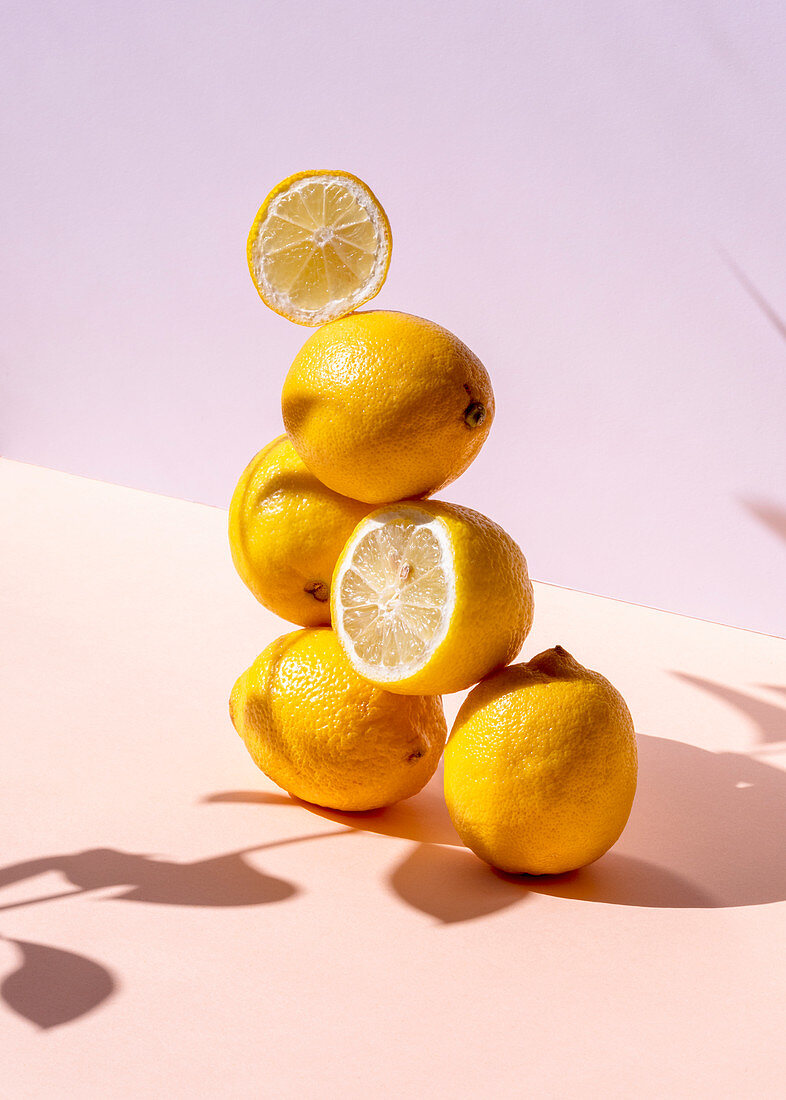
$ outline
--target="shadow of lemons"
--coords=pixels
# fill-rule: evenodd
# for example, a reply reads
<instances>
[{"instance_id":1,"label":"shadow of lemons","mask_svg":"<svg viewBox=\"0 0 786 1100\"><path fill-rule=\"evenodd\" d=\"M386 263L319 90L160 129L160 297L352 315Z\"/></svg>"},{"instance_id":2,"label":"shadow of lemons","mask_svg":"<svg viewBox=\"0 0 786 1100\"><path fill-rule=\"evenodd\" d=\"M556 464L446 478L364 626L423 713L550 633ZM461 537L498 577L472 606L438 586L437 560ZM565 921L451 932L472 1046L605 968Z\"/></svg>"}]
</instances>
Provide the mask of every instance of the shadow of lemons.
<instances>
[{"instance_id":1,"label":"shadow of lemons","mask_svg":"<svg viewBox=\"0 0 786 1100\"><path fill-rule=\"evenodd\" d=\"M535 893L580 901L654 908L715 908L717 904L713 897L698 886L665 867L639 859L621 855L613 849L594 864L576 871L554 876L502 876L513 881L526 882L530 890Z\"/></svg>"},{"instance_id":2,"label":"shadow of lemons","mask_svg":"<svg viewBox=\"0 0 786 1100\"><path fill-rule=\"evenodd\" d=\"M441 769L436 778L414 797L378 810L345 812L318 806L281 792L255 791L234 791L216 792L205 797L203 803L236 803L287 806L304 808L314 815L359 831L421 842L464 847L450 819L441 790Z\"/></svg>"},{"instance_id":3,"label":"shadow of lemons","mask_svg":"<svg viewBox=\"0 0 786 1100\"><path fill-rule=\"evenodd\" d=\"M666 872L706 899L704 907L727 907L766 904L786 899L786 861L783 857L786 814L786 772L743 753L714 753L683 742L648 736L639 736L639 786L629 822L615 848L603 860L620 859L643 861L660 874ZM663 904L674 905L672 891L665 888ZM681 890L674 897L689 897Z\"/></svg>"},{"instance_id":4,"label":"shadow of lemons","mask_svg":"<svg viewBox=\"0 0 786 1100\"><path fill-rule=\"evenodd\" d=\"M715 753L683 742L639 734L639 784L630 820L617 845L592 866L561 876L507 876L491 870L462 846L448 815L437 783L432 783L414 798L383 810L353 814L321 809L273 792L221 792L206 797L208 802L247 802L303 808L316 815L357 830L410 840L417 844L388 879L393 890L404 902L444 923L487 916L516 903L531 892L587 902L665 908L714 908L765 904L786 899L786 862L783 858L786 793L786 772L744 753Z\"/></svg>"},{"instance_id":5,"label":"shadow of lemons","mask_svg":"<svg viewBox=\"0 0 786 1100\"><path fill-rule=\"evenodd\" d=\"M715 753L678 741L643 735L639 736L639 787L630 820L617 845L596 863L576 871L556 876L513 876L494 871L464 849L457 852L428 840L408 855L390 877L390 885L403 901L445 923L491 915L535 893L587 902L655 908L715 908L766 904L786 899L786 864L783 854L786 813L786 773L743 753Z\"/></svg>"}]
</instances>

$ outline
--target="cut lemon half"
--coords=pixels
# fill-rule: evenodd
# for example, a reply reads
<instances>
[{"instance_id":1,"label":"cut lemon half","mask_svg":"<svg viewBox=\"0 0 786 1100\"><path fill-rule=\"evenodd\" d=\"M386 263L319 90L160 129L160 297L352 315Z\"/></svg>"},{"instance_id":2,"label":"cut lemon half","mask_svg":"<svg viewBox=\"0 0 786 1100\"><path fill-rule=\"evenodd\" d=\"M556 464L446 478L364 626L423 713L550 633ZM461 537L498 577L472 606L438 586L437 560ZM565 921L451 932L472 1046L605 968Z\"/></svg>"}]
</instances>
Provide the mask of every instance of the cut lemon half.
<instances>
[{"instance_id":1,"label":"cut lemon half","mask_svg":"<svg viewBox=\"0 0 786 1100\"><path fill-rule=\"evenodd\" d=\"M331 587L331 614L333 627L353 666L362 676L387 690L404 694L441 694L466 689L495 668L506 664L516 656L532 624L533 593L524 556L515 541L495 523L471 509L432 500L413 503L406 502L377 509L359 523L339 558Z\"/></svg>"},{"instance_id":2,"label":"cut lemon half","mask_svg":"<svg viewBox=\"0 0 786 1100\"><path fill-rule=\"evenodd\" d=\"M247 255L251 277L260 296L271 309L295 323L314 327L349 313L376 295L383 285L389 267L392 245L390 225L382 206L365 183L349 173L338 171L305 171L289 177L271 191L256 216L248 238Z\"/></svg>"}]
</instances>

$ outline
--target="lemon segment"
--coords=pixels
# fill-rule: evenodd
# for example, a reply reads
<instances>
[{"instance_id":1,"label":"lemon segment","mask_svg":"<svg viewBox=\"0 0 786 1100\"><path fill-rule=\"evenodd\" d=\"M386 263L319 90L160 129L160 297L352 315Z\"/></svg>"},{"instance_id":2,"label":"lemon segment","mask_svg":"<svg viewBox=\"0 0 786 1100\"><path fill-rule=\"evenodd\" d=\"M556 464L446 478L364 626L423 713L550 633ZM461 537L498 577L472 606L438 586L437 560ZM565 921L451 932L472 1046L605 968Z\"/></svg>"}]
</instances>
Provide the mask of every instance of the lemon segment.
<instances>
[{"instance_id":1,"label":"lemon segment","mask_svg":"<svg viewBox=\"0 0 786 1100\"><path fill-rule=\"evenodd\" d=\"M533 619L533 594L523 554L512 538L486 517L470 509L429 499L418 503L404 502L376 510L361 520L341 554L331 583L331 620L339 640L358 674L393 693L436 695L462 690L517 655Z\"/></svg>"},{"instance_id":2,"label":"lemon segment","mask_svg":"<svg viewBox=\"0 0 786 1100\"><path fill-rule=\"evenodd\" d=\"M249 234L247 253L250 272L258 293L272 310L299 324L317 326L350 312L379 292L387 274L392 246L390 226L381 204L363 182L348 173L333 171L308 171L287 178L268 195L258 213Z\"/></svg>"},{"instance_id":3,"label":"lemon segment","mask_svg":"<svg viewBox=\"0 0 786 1100\"><path fill-rule=\"evenodd\" d=\"M445 637L454 600L448 540L440 524L424 512L409 507L405 512L388 511L380 513L356 531L344 554L344 564L337 574L340 632L345 645L351 650L355 666L361 674L380 680L402 678L417 672Z\"/></svg>"}]
</instances>

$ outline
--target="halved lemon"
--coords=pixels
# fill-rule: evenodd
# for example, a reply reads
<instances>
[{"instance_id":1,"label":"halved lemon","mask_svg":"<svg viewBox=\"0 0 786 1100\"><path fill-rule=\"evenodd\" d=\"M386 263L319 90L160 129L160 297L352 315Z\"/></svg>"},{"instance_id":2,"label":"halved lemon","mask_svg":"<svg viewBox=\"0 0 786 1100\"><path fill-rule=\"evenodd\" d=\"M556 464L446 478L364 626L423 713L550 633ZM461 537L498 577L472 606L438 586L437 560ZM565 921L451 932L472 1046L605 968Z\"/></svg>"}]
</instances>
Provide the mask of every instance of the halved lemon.
<instances>
[{"instance_id":1,"label":"halved lemon","mask_svg":"<svg viewBox=\"0 0 786 1100\"><path fill-rule=\"evenodd\" d=\"M431 500L394 504L375 510L358 524L338 560L331 587L331 615L333 627L353 666L362 676L389 691L404 694L442 694L465 689L496 668L515 658L533 622L533 593L525 559L518 545L502 528L478 512L455 505Z\"/></svg>"},{"instance_id":2,"label":"halved lemon","mask_svg":"<svg viewBox=\"0 0 786 1100\"><path fill-rule=\"evenodd\" d=\"M377 294L386 279L392 248L391 228L383 208L368 186L352 174L341 171L304 171L291 176L272 189L257 214L249 234L247 252L250 274L260 296L271 309L297 324L317 326L351 312Z\"/></svg>"}]
</instances>

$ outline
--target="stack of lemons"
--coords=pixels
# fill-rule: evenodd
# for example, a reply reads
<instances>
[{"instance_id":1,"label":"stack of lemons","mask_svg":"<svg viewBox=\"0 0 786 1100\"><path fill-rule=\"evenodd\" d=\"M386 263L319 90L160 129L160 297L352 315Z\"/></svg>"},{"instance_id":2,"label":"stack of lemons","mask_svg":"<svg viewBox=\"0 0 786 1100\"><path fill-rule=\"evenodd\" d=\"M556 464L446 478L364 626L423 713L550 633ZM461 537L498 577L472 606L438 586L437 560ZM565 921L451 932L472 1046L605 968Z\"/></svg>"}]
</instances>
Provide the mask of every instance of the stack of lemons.
<instances>
[{"instance_id":1,"label":"stack of lemons","mask_svg":"<svg viewBox=\"0 0 786 1100\"><path fill-rule=\"evenodd\" d=\"M558 645L525 664L512 665L533 623L533 592L524 556L515 541L494 522L472 509L430 498L459 476L478 454L494 421L494 397L488 373L478 358L454 335L430 321L394 311L355 311L381 289L390 259L392 234L382 206L364 183L343 172L303 172L284 181L265 199L249 234L248 263L259 294L272 309L295 322L317 327L295 359L282 386L283 434L259 451L240 478L230 506L229 534L233 560L242 579L263 605L301 628L274 641L236 682L230 701L231 718L255 762L275 783L302 800L348 812L378 808L415 794L432 778L444 749L445 796L450 814L463 841L484 860L507 872L536 874L565 872L593 861L614 843L627 821L636 788L636 747L631 717L619 693L601 675L587 670ZM471 688L448 739L441 695Z\"/></svg>"}]
</instances>

